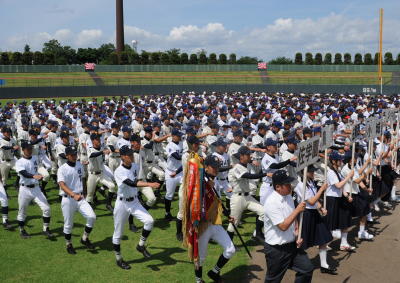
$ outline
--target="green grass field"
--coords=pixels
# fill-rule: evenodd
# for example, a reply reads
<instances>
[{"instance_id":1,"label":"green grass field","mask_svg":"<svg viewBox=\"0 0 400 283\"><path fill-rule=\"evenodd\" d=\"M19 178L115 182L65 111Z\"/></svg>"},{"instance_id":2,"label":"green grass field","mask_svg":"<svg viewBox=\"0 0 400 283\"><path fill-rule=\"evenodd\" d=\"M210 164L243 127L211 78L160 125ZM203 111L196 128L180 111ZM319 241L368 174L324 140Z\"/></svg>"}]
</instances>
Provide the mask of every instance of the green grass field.
<instances>
[{"instance_id":1,"label":"green grass field","mask_svg":"<svg viewBox=\"0 0 400 283\"><path fill-rule=\"evenodd\" d=\"M262 78L259 71L252 72L100 72L95 74L101 79L105 85L162 85L203 84L310 84L354 84L365 85L378 84L377 73L371 72L280 72L274 71L268 72L267 77ZM0 78L6 80L6 87L32 87L55 86L93 86L95 83L88 73L82 72L74 73L0 73ZM392 77L392 72L383 73L384 80L384 84L390 84Z\"/></svg>"},{"instance_id":2,"label":"green grass field","mask_svg":"<svg viewBox=\"0 0 400 283\"><path fill-rule=\"evenodd\" d=\"M8 192L11 198L9 202L11 224L15 227L15 231L7 231L0 227L0 282L7 282L154 282L194 282L193 264L188 261L187 252L175 238L175 222L170 223L163 220L164 206L160 200L150 212L155 220L155 226L147 242L149 252L154 256L150 259L145 259L135 249L141 233L131 233L126 224L125 235L121 243L123 258L131 264L132 269L127 271L123 270L116 266L111 242L113 231L113 219L111 214L106 210L103 198L99 195L100 203L95 210L97 219L90 238L96 249L91 252L82 247L79 241L85 223L83 218L78 212L75 217L75 224L72 234L72 241L77 251L77 255L68 255L65 249L65 242L63 234L63 220L57 194L58 190L51 181L47 186L52 215L51 228L56 237L54 241L47 240L41 233L42 227L41 211L36 204L28 208L27 231L33 236L29 239L20 238L16 220L17 212L17 193L13 185L15 178L8 181ZM228 282L241 282L246 275L249 259L242 247L224 268L222 273ZM218 245L209 243L208 256L203 271L203 279L209 283L206 272L213 267L222 251ZM243 220L243 226L239 228L248 245L253 247L257 243L251 240L251 234L254 228L255 217L246 213ZM174 198L172 210L174 216L177 212L178 201ZM235 237L235 243L240 246L239 239ZM142 227L141 223L135 220L137 226Z\"/></svg>"}]
</instances>

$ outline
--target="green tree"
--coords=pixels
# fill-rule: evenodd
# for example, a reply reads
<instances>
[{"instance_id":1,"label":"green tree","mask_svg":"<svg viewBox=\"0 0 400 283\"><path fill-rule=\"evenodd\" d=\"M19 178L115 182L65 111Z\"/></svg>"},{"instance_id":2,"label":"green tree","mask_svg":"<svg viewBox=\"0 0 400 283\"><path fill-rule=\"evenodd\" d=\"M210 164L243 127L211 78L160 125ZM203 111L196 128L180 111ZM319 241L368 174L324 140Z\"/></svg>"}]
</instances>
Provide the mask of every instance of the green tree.
<instances>
[{"instance_id":1,"label":"green tree","mask_svg":"<svg viewBox=\"0 0 400 283\"><path fill-rule=\"evenodd\" d=\"M371 53L366 53L364 56L364 64L367 65L372 65L373 63L372 57Z\"/></svg>"},{"instance_id":2,"label":"green tree","mask_svg":"<svg viewBox=\"0 0 400 283\"><path fill-rule=\"evenodd\" d=\"M209 58L208 63L211 64L215 64L219 63L217 61L217 55L215 53L211 53L209 56Z\"/></svg>"},{"instance_id":3,"label":"green tree","mask_svg":"<svg viewBox=\"0 0 400 283\"><path fill-rule=\"evenodd\" d=\"M349 53L345 53L344 56L344 64L348 64L347 65L352 63L351 60L351 55Z\"/></svg>"},{"instance_id":4,"label":"green tree","mask_svg":"<svg viewBox=\"0 0 400 283\"><path fill-rule=\"evenodd\" d=\"M131 59L129 55L130 55L130 51L122 51L120 54L120 62L119 60L120 65L125 65L132 64Z\"/></svg>"},{"instance_id":5,"label":"green tree","mask_svg":"<svg viewBox=\"0 0 400 283\"><path fill-rule=\"evenodd\" d=\"M332 54L330 53L326 53L324 57L324 63L325 65L329 65L332 64Z\"/></svg>"},{"instance_id":6,"label":"green tree","mask_svg":"<svg viewBox=\"0 0 400 283\"><path fill-rule=\"evenodd\" d=\"M270 61L269 60L269 64L276 65L282 65L293 64L293 62L290 58L284 57L278 57L274 59Z\"/></svg>"},{"instance_id":7,"label":"green tree","mask_svg":"<svg viewBox=\"0 0 400 283\"><path fill-rule=\"evenodd\" d=\"M336 53L334 59L334 63L335 65L339 65L343 63L342 60L342 54L338 53Z\"/></svg>"},{"instance_id":8,"label":"green tree","mask_svg":"<svg viewBox=\"0 0 400 283\"><path fill-rule=\"evenodd\" d=\"M393 65L394 63L393 56L391 52L386 52L384 55L384 64L387 65Z\"/></svg>"},{"instance_id":9,"label":"green tree","mask_svg":"<svg viewBox=\"0 0 400 283\"><path fill-rule=\"evenodd\" d=\"M55 58L54 54L46 52L44 52L43 55L44 55L43 62L44 65L54 65L55 63Z\"/></svg>"},{"instance_id":10,"label":"green tree","mask_svg":"<svg viewBox=\"0 0 400 283\"><path fill-rule=\"evenodd\" d=\"M169 56L170 65L171 64L180 64L180 49L179 49L173 48L175 49L171 49L167 51L167 52Z\"/></svg>"},{"instance_id":11,"label":"green tree","mask_svg":"<svg viewBox=\"0 0 400 283\"><path fill-rule=\"evenodd\" d=\"M114 44L110 43L106 43L108 44L103 44L98 48L97 49L97 56L98 56L97 60L99 63L100 64L107 63L111 64L111 62L109 60L112 53L115 52L115 48Z\"/></svg>"},{"instance_id":12,"label":"green tree","mask_svg":"<svg viewBox=\"0 0 400 283\"><path fill-rule=\"evenodd\" d=\"M33 55L34 66L35 65L43 65L44 63L44 57L43 53L39 52L41 51L36 51Z\"/></svg>"},{"instance_id":13,"label":"green tree","mask_svg":"<svg viewBox=\"0 0 400 283\"><path fill-rule=\"evenodd\" d=\"M373 63L376 65L380 64L379 63L379 52L377 52L376 54L375 52L374 61Z\"/></svg>"},{"instance_id":14,"label":"green tree","mask_svg":"<svg viewBox=\"0 0 400 283\"><path fill-rule=\"evenodd\" d=\"M148 65L150 62L150 54L144 50L142 50L140 57L141 64L144 65Z\"/></svg>"},{"instance_id":15,"label":"green tree","mask_svg":"<svg viewBox=\"0 0 400 283\"><path fill-rule=\"evenodd\" d=\"M227 58L226 54L222 53L219 55L219 64L227 64Z\"/></svg>"},{"instance_id":16,"label":"green tree","mask_svg":"<svg viewBox=\"0 0 400 283\"><path fill-rule=\"evenodd\" d=\"M33 57L33 53L29 51L27 51L22 54L22 61L24 65L32 65Z\"/></svg>"},{"instance_id":17,"label":"green tree","mask_svg":"<svg viewBox=\"0 0 400 283\"><path fill-rule=\"evenodd\" d=\"M313 58L311 53L306 53L305 56L305 64L310 65L311 65L315 62L313 62Z\"/></svg>"},{"instance_id":18,"label":"green tree","mask_svg":"<svg viewBox=\"0 0 400 283\"><path fill-rule=\"evenodd\" d=\"M198 59L197 54L191 54L190 56L189 63L192 64L198 64Z\"/></svg>"},{"instance_id":19,"label":"green tree","mask_svg":"<svg viewBox=\"0 0 400 283\"><path fill-rule=\"evenodd\" d=\"M14 52L12 55L11 61L11 65L22 65L23 61L22 60L22 54L19 52Z\"/></svg>"},{"instance_id":20,"label":"green tree","mask_svg":"<svg viewBox=\"0 0 400 283\"><path fill-rule=\"evenodd\" d=\"M237 64L257 64L258 62L258 61L257 57L253 57L246 56L242 57L238 60L237 59Z\"/></svg>"},{"instance_id":21,"label":"green tree","mask_svg":"<svg viewBox=\"0 0 400 283\"><path fill-rule=\"evenodd\" d=\"M182 53L180 56L180 63L183 64L188 64L189 62L189 57L187 53Z\"/></svg>"},{"instance_id":22,"label":"green tree","mask_svg":"<svg viewBox=\"0 0 400 283\"><path fill-rule=\"evenodd\" d=\"M106 60L107 64L116 65L120 64L119 63L119 58L117 53L116 52L112 52Z\"/></svg>"},{"instance_id":23,"label":"green tree","mask_svg":"<svg viewBox=\"0 0 400 283\"><path fill-rule=\"evenodd\" d=\"M93 48L78 48L78 50L76 54L77 62L77 63L81 64L88 63L97 63L98 54L97 53L97 49Z\"/></svg>"},{"instance_id":24,"label":"green tree","mask_svg":"<svg viewBox=\"0 0 400 283\"><path fill-rule=\"evenodd\" d=\"M295 54L295 64L299 65L303 64L303 62L302 53L299 52Z\"/></svg>"},{"instance_id":25,"label":"green tree","mask_svg":"<svg viewBox=\"0 0 400 283\"><path fill-rule=\"evenodd\" d=\"M397 56L396 64L399 65L400 65L400 52Z\"/></svg>"},{"instance_id":26,"label":"green tree","mask_svg":"<svg viewBox=\"0 0 400 283\"><path fill-rule=\"evenodd\" d=\"M207 57L205 52L203 50L199 55L199 64L207 64Z\"/></svg>"},{"instance_id":27,"label":"green tree","mask_svg":"<svg viewBox=\"0 0 400 283\"><path fill-rule=\"evenodd\" d=\"M237 61L236 54L232 53L229 55L229 59L228 63L231 64L236 64Z\"/></svg>"},{"instance_id":28,"label":"green tree","mask_svg":"<svg viewBox=\"0 0 400 283\"><path fill-rule=\"evenodd\" d=\"M322 54L320 53L316 53L315 57L314 62L316 65L321 65L322 63Z\"/></svg>"},{"instance_id":29,"label":"green tree","mask_svg":"<svg viewBox=\"0 0 400 283\"><path fill-rule=\"evenodd\" d=\"M3 52L2 54L1 52L0 65L8 65L10 64L10 60L9 55L7 52Z\"/></svg>"},{"instance_id":30,"label":"green tree","mask_svg":"<svg viewBox=\"0 0 400 283\"><path fill-rule=\"evenodd\" d=\"M168 53L163 52L161 55L161 59L160 60L161 64L166 65L170 64L170 58Z\"/></svg>"},{"instance_id":31,"label":"green tree","mask_svg":"<svg viewBox=\"0 0 400 283\"><path fill-rule=\"evenodd\" d=\"M76 50L72 48L69 46L65 46L63 47L62 56L60 57L64 57L66 61L66 64L76 64L78 63ZM97 51L96 54L97 60L93 62L99 63L98 62L98 55ZM57 61L56 64L58 64Z\"/></svg>"},{"instance_id":32,"label":"green tree","mask_svg":"<svg viewBox=\"0 0 400 283\"><path fill-rule=\"evenodd\" d=\"M32 51L31 50L31 49L29 45L27 43L24 47L24 53Z\"/></svg>"},{"instance_id":33,"label":"green tree","mask_svg":"<svg viewBox=\"0 0 400 283\"><path fill-rule=\"evenodd\" d=\"M140 55L136 52L132 50L128 51L126 51L128 55L128 64L139 65L141 64L141 59ZM122 62L122 57L121 60Z\"/></svg>"},{"instance_id":34,"label":"green tree","mask_svg":"<svg viewBox=\"0 0 400 283\"><path fill-rule=\"evenodd\" d=\"M360 53L356 53L354 57L354 65L362 65L363 61L362 63L362 55Z\"/></svg>"},{"instance_id":35,"label":"green tree","mask_svg":"<svg viewBox=\"0 0 400 283\"><path fill-rule=\"evenodd\" d=\"M151 64L157 65L160 64L160 52L153 52L152 54L151 52L150 58Z\"/></svg>"}]
</instances>

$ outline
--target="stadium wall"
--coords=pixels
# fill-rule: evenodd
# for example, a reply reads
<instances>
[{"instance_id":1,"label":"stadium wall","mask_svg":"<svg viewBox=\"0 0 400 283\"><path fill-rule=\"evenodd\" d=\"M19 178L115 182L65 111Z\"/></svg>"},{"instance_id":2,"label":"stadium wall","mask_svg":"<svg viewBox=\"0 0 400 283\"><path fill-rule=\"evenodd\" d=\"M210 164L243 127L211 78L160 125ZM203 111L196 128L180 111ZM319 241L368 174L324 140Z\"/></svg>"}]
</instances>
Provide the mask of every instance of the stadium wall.
<instances>
[{"instance_id":1,"label":"stadium wall","mask_svg":"<svg viewBox=\"0 0 400 283\"><path fill-rule=\"evenodd\" d=\"M233 84L231 85L137 85L115 86L87 86L65 87L8 87L0 88L0 99L38 98L76 97L93 96L107 96L130 95L152 94L167 95L169 94L193 91L200 93L204 91L229 92L239 91L242 92L258 92L311 93L349 93L358 94L362 93L369 94L378 94L381 88L377 85L362 86L364 85L247 85ZM388 95L400 93L400 86L390 85L385 85L383 88L383 93Z\"/></svg>"},{"instance_id":2,"label":"stadium wall","mask_svg":"<svg viewBox=\"0 0 400 283\"><path fill-rule=\"evenodd\" d=\"M253 64L249 65L96 65L96 72L232 72L257 71L257 65ZM377 65L268 65L268 71L295 72L377 72ZM0 65L0 73L36 73L79 72L85 71L83 65ZM383 72L400 72L400 65L383 65Z\"/></svg>"}]
</instances>

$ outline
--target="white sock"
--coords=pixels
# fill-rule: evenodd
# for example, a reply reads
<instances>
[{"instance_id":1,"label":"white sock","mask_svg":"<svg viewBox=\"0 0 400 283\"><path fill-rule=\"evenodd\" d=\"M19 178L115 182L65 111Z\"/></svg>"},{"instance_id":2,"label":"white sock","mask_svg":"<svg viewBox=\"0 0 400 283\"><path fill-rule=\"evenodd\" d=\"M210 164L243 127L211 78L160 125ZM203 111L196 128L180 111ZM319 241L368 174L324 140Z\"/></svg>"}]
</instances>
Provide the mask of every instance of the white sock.
<instances>
[{"instance_id":1,"label":"white sock","mask_svg":"<svg viewBox=\"0 0 400 283\"><path fill-rule=\"evenodd\" d=\"M324 247L324 249L319 249L320 264L322 266L320 267L329 268L329 265L327 263L327 251Z\"/></svg>"},{"instance_id":2,"label":"white sock","mask_svg":"<svg viewBox=\"0 0 400 283\"><path fill-rule=\"evenodd\" d=\"M362 234L363 231L365 231L365 225L360 225L359 230Z\"/></svg>"},{"instance_id":3,"label":"white sock","mask_svg":"<svg viewBox=\"0 0 400 283\"><path fill-rule=\"evenodd\" d=\"M396 198L396 186L393 186L391 192L391 198L394 199Z\"/></svg>"},{"instance_id":4,"label":"white sock","mask_svg":"<svg viewBox=\"0 0 400 283\"><path fill-rule=\"evenodd\" d=\"M373 221L372 214L371 212L367 214L367 220L369 221Z\"/></svg>"},{"instance_id":5,"label":"white sock","mask_svg":"<svg viewBox=\"0 0 400 283\"><path fill-rule=\"evenodd\" d=\"M117 261L122 260L122 256L120 252L115 252L116 259Z\"/></svg>"},{"instance_id":6,"label":"white sock","mask_svg":"<svg viewBox=\"0 0 400 283\"><path fill-rule=\"evenodd\" d=\"M349 246L348 242L347 241L347 237L348 233L346 232L342 232L341 235L341 246Z\"/></svg>"},{"instance_id":7,"label":"white sock","mask_svg":"<svg viewBox=\"0 0 400 283\"><path fill-rule=\"evenodd\" d=\"M8 215L2 215L2 219L3 223L6 223L8 219Z\"/></svg>"},{"instance_id":8,"label":"white sock","mask_svg":"<svg viewBox=\"0 0 400 283\"><path fill-rule=\"evenodd\" d=\"M46 231L49 227L49 223L44 223L43 226L43 231Z\"/></svg>"},{"instance_id":9,"label":"white sock","mask_svg":"<svg viewBox=\"0 0 400 283\"><path fill-rule=\"evenodd\" d=\"M143 236L140 237L139 246L144 246L146 241L146 237L145 239Z\"/></svg>"},{"instance_id":10,"label":"white sock","mask_svg":"<svg viewBox=\"0 0 400 283\"><path fill-rule=\"evenodd\" d=\"M85 230L82 236L82 240L85 241L88 239L89 235Z\"/></svg>"}]
</instances>

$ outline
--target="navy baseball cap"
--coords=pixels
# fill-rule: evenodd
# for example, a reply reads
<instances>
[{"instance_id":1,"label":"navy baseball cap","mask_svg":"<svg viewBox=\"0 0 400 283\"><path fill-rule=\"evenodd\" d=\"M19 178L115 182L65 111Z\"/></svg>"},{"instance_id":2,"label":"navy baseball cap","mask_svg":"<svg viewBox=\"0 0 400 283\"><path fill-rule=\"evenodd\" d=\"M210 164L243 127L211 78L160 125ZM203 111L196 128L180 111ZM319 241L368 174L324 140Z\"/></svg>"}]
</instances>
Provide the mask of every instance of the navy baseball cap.
<instances>
[{"instance_id":1,"label":"navy baseball cap","mask_svg":"<svg viewBox=\"0 0 400 283\"><path fill-rule=\"evenodd\" d=\"M275 121L273 124L274 127L281 129L283 128L282 123L279 121Z\"/></svg>"},{"instance_id":2,"label":"navy baseball cap","mask_svg":"<svg viewBox=\"0 0 400 283\"><path fill-rule=\"evenodd\" d=\"M113 122L111 125L111 128L115 129L113 128L119 128L120 126L121 125L117 122Z\"/></svg>"},{"instance_id":3,"label":"navy baseball cap","mask_svg":"<svg viewBox=\"0 0 400 283\"><path fill-rule=\"evenodd\" d=\"M76 155L77 153L77 148L74 146L68 146L67 148L66 146L65 153L67 155Z\"/></svg>"},{"instance_id":4,"label":"navy baseball cap","mask_svg":"<svg viewBox=\"0 0 400 283\"><path fill-rule=\"evenodd\" d=\"M238 151L237 154L240 155L249 155L253 152L246 146L241 146Z\"/></svg>"},{"instance_id":5,"label":"navy baseball cap","mask_svg":"<svg viewBox=\"0 0 400 283\"><path fill-rule=\"evenodd\" d=\"M26 140L23 140L21 143L21 148L24 149L29 149L30 147L30 150L33 146L31 142Z\"/></svg>"},{"instance_id":6,"label":"navy baseball cap","mask_svg":"<svg viewBox=\"0 0 400 283\"><path fill-rule=\"evenodd\" d=\"M131 132L131 128L127 126L125 126L122 128L122 132Z\"/></svg>"},{"instance_id":7,"label":"navy baseball cap","mask_svg":"<svg viewBox=\"0 0 400 283\"><path fill-rule=\"evenodd\" d=\"M299 140L297 140L293 137L292 137L288 139L287 139L286 143L297 144L299 143Z\"/></svg>"},{"instance_id":8,"label":"navy baseball cap","mask_svg":"<svg viewBox=\"0 0 400 283\"><path fill-rule=\"evenodd\" d=\"M236 136L243 137L243 132L241 130L237 130L233 132L233 136L235 137Z\"/></svg>"},{"instance_id":9,"label":"navy baseball cap","mask_svg":"<svg viewBox=\"0 0 400 283\"><path fill-rule=\"evenodd\" d=\"M200 140L195 136L190 136L186 139L187 141L187 143L192 144L199 144L200 142Z\"/></svg>"},{"instance_id":10,"label":"navy baseball cap","mask_svg":"<svg viewBox=\"0 0 400 283\"><path fill-rule=\"evenodd\" d=\"M171 133L172 135L181 137L183 135L182 131L181 133L178 129L173 129Z\"/></svg>"},{"instance_id":11,"label":"navy baseball cap","mask_svg":"<svg viewBox=\"0 0 400 283\"><path fill-rule=\"evenodd\" d=\"M95 133L94 133L90 135L90 138L91 140L100 139L100 135L99 135Z\"/></svg>"},{"instance_id":12,"label":"navy baseball cap","mask_svg":"<svg viewBox=\"0 0 400 283\"><path fill-rule=\"evenodd\" d=\"M208 155L204 161L205 166L210 166L214 168L219 168L220 164L220 163L219 159L216 156L210 155L209 156Z\"/></svg>"},{"instance_id":13,"label":"navy baseball cap","mask_svg":"<svg viewBox=\"0 0 400 283\"><path fill-rule=\"evenodd\" d=\"M220 146L227 146L227 143L223 140L225 139L219 138L216 142L212 143L212 145L217 147Z\"/></svg>"},{"instance_id":14,"label":"navy baseball cap","mask_svg":"<svg viewBox=\"0 0 400 283\"><path fill-rule=\"evenodd\" d=\"M344 156L340 154L336 151L332 151L329 157L332 160L343 160L344 158Z\"/></svg>"},{"instance_id":15,"label":"navy baseball cap","mask_svg":"<svg viewBox=\"0 0 400 283\"><path fill-rule=\"evenodd\" d=\"M61 139L65 138L69 138L69 137L68 133L64 132L62 132L60 133L60 137Z\"/></svg>"},{"instance_id":16,"label":"navy baseball cap","mask_svg":"<svg viewBox=\"0 0 400 283\"><path fill-rule=\"evenodd\" d=\"M289 176L287 172L284 170L278 170L274 172L272 176L272 181L273 185L279 185L288 184L292 183L295 179L295 178Z\"/></svg>"},{"instance_id":17,"label":"navy baseball cap","mask_svg":"<svg viewBox=\"0 0 400 283\"><path fill-rule=\"evenodd\" d=\"M277 146L278 142L275 140L271 138L268 138L265 142L265 146Z\"/></svg>"},{"instance_id":18,"label":"navy baseball cap","mask_svg":"<svg viewBox=\"0 0 400 283\"><path fill-rule=\"evenodd\" d=\"M120 154L121 156L132 155L133 153L133 151L129 146L125 145L121 147L120 150Z\"/></svg>"},{"instance_id":19,"label":"navy baseball cap","mask_svg":"<svg viewBox=\"0 0 400 283\"><path fill-rule=\"evenodd\" d=\"M147 133L151 133L153 130L154 129L150 126L146 126L144 129L145 132Z\"/></svg>"},{"instance_id":20,"label":"navy baseball cap","mask_svg":"<svg viewBox=\"0 0 400 283\"><path fill-rule=\"evenodd\" d=\"M130 141L135 141L140 143L141 139L139 135L135 134L132 134L130 138Z\"/></svg>"},{"instance_id":21,"label":"navy baseball cap","mask_svg":"<svg viewBox=\"0 0 400 283\"><path fill-rule=\"evenodd\" d=\"M262 123L261 122L258 126L258 130L265 129L266 130L268 128L266 124Z\"/></svg>"}]
</instances>

